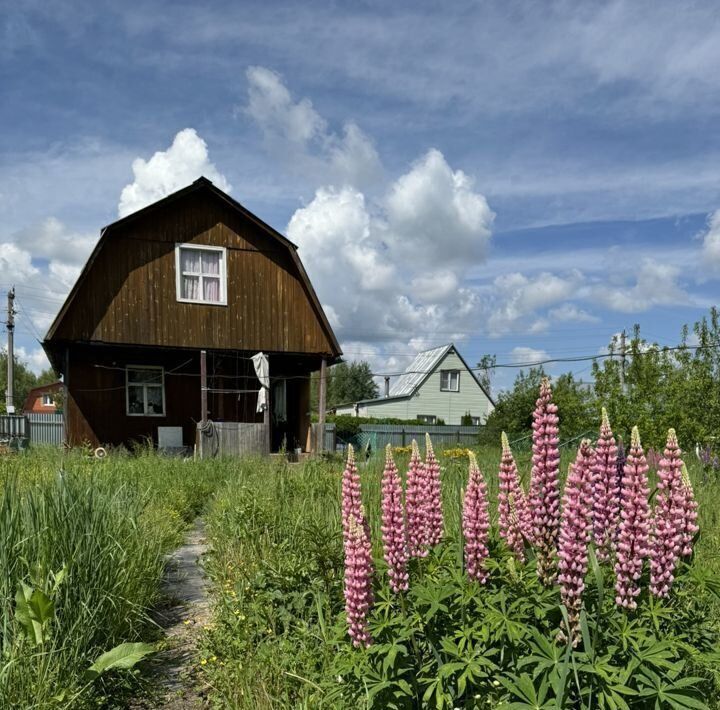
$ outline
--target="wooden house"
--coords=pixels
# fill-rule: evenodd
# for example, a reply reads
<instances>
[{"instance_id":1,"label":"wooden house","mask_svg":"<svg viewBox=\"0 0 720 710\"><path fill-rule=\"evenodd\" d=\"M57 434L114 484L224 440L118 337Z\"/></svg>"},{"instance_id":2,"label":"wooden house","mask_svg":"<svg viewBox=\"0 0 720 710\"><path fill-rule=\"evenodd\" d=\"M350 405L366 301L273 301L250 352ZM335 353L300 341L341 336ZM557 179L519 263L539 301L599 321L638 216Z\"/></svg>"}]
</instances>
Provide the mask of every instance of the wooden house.
<instances>
[{"instance_id":1,"label":"wooden house","mask_svg":"<svg viewBox=\"0 0 720 710\"><path fill-rule=\"evenodd\" d=\"M115 445L144 440L190 446L203 441L216 452L221 443L218 432L238 432L241 441L266 442L265 449L306 448L310 423L310 374L338 361L341 350L298 255L295 245L203 177L193 184L105 227L95 248L47 334L43 348L66 384L65 427L67 444ZM253 359L259 353L266 355L270 374L264 392L270 406L259 412L257 404L261 385Z\"/></svg>"},{"instance_id":2,"label":"wooden house","mask_svg":"<svg viewBox=\"0 0 720 710\"><path fill-rule=\"evenodd\" d=\"M418 353L402 375L391 385L386 378L386 390L383 397L338 405L335 409L337 414L348 414L363 417L394 418L419 421L432 425L440 423L458 425L469 418L469 423L476 426L483 425L495 405L490 395L453 344L444 345Z\"/></svg>"}]
</instances>

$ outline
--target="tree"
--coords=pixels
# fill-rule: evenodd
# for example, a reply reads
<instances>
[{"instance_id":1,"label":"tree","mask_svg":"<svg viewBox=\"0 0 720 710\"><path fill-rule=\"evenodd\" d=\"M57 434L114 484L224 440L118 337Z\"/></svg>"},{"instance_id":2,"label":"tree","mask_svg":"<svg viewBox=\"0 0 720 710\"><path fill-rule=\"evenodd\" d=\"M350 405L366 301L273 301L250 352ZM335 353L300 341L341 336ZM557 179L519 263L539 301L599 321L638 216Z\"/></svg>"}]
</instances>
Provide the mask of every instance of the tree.
<instances>
[{"instance_id":1,"label":"tree","mask_svg":"<svg viewBox=\"0 0 720 710\"><path fill-rule=\"evenodd\" d=\"M330 376L328 386L328 406L331 407L340 404L375 398L379 395L378 387L374 380L370 366L367 362L359 361L360 362L343 363L333 366L330 370Z\"/></svg>"},{"instance_id":2,"label":"tree","mask_svg":"<svg viewBox=\"0 0 720 710\"><path fill-rule=\"evenodd\" d=\"M481 434L483 441L498 444L501 432L505 431L511 439L529 436L532 429L532 415L538 395L541 381L546 375L542 367L533 367L528 372L520 371L511 390L500 394ZM600 417L600 412L592 388L577 381L571 373L565 373L553 379L553 398L559 409L561 438L565 440L593 431Z\"/></svg>"},{"instance_id":3,"label":"tree","mask_svg":"<svg viewBox=\"0 0 720 710\"><path fill-rule=\"evenodd\" d=\"M484 354L477 363L478 372L476 373L479 381L488 396L492 397L491 390L491 378L494 373L497 360L496 355Z\"/></svg>"},{"instance_id":4,"label":"tree","mask_svg":"<svg viewBox=\"0 0 720 710\"><path fill-rule=\"evenodd\" d=\"M531 432L532 414L538 394L541 381L545 374L542 367L535 367L526 372L522 369L516 378L512 389L506 392L501 392L496 399L495 407L488 417L485 426L481 431L482 438L489 443L499 444L501 432L505 431L511 439L525 436Z\"/></svg>"},{"instance_id":5,"label":"tree","mask_svg":"<svg viewBox=\"0 0 720 710\"><path fill-rule=\"evenodd\" d=\"M639 427L644 442L657 448L664 443L668 428L675 428L682 446L687 450L697 443L715 443L720 431L720 315L715 307L691 328L698 346L689 346L688 341L690 327L684 326L679 347L672 349L649 342L642 338L639 326L635 326L626 354L625 389L621 387L620 371L621 361L613 356L593 368L596 395L606 406L615 430L627 435L634 424Z\"/></svg>"},{"instance_id":6,"label":"tree","mask_svg":"<svg viewBox=\"0 0 720 710\"><path fill-rule=\"evenodd\" d=\"M379 394L378 386L374 380L370 366L367 362L360 361L348 363L342 362L328 369L327 395L327 407L331 408L340 404L353 403L361 400L377 398ZM318 408L318 389L319 377L318 373L313 373L311 380L311 405L314 410Z\"/></svg>"}]
</instances>

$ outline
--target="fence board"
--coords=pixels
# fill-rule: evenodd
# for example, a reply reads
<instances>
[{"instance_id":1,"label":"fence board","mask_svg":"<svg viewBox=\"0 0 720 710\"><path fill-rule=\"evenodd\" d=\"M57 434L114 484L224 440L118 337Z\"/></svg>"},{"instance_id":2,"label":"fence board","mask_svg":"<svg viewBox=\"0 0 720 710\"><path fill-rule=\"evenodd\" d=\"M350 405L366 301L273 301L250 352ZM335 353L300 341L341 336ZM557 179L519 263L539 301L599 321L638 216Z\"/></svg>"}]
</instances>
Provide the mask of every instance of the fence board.
<instances>
[{"instance_id":1,"label":"fence board","mask_svg":"<svg viewBox=\"0 0 720 710\"><path fill-rule=\"evenodd\" d=\"M268 453L268 443L267 426L263 423L231 422L213 422L207 433L202 432L198 423L197 439L199 443L198 452L201 458L232 456L263 455Z\"/></svg>"},{"instance_id":2,"label":"fence board","mask_svg":"<svg viewBox=\"0 0 720 710\"><path fill-rule=\"evenodd\" d=\"M64 423L62 413L28 413L26 416L28 423L28 434L31 445L44 445L61 446L64 441Z\"/></svg>"}]
</instances>

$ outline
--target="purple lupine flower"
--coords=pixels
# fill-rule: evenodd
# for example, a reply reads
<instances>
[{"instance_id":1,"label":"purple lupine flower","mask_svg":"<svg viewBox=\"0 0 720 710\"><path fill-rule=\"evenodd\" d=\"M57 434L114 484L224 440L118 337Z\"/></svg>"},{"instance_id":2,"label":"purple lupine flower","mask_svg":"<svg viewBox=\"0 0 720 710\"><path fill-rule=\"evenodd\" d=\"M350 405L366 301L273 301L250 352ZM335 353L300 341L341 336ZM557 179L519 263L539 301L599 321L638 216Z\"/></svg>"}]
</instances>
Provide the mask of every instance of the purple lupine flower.
<instances>
[{"instance_id":1,"label":"purple lupine flower","mask_svg":"<svg viewBox=\"0 0 720 710\"><path fill-rule=\"evenodd\" d=\"M351 515L358 522L364 525L364 516L362 513L362 503L360 477L356 466L353 446L350 443L347 448L347 459L345 468L342 478L342 515L343 539L346 544L349 536L350 520Z\"/></svg>"},{"instance_id":2,"label":"purple lupine flower","mask_svg":"<svg viewBox=\"0 0 720 710\"><path fill-rule=\"evenodd\" d=\"M681 542L681 557L689 557L692 553L692 544L694 537L700 528L697 524L698 512L698 504L695 499L693 489L686 466L683 464L682 468L683 502L683 520Z\"/></svg>"},{"instance_id":3,"label":"purple lupine flower","mask_svg":"<svg viewBox=\"0 0 720 710\"><path fill-rule=\"evenodd\" d=\"M367 617L373 602L372 593L372 584L373 566L370 548L370 541L366 534L364 525L351 514L348 519L348 534L345 546L345 564L344 587L346 617L348 625L348 633L356 647L364 646L369 647L372 642L369 631Z\"/></svg>"},{"instance_id":4,"label":"purple lupine flower","mask_svg":"<svg viewBox=\"0 0 720 710\"><path fill-rule=\"evenodd\" d=\"M648 501L649 489L647 474L648 467L641 444L638 427L632 429L631 445L625 465L621 498L621 519L618 536L615 567L616 581L616 604L632 610L637 608L636 598L640 592L639 582L642 572L643 562L649 553L649 541L650 513Z\"/></svg>"},{"instance_id":5,"label":"purple lupine flower","mask_svg":"<svg viewBox=\"0 0 720 710\"><path fill-rule=\"evenodd\" d=\"M608 418L607 411L603 407L600 431L596 446L596 453L592 479L593 489L593 531L597 557L599 561L608 561L611 555L617 527L619 522L620 500L620 490L617 472L618 451Z\"/></svg>"},{"instance_id":6,"label":"purple lupine flower","mask_svg":"<svg viewBox=\"0 0 720 710\"><path fill-rule=\"evenodd\" d=\"M420 454L417 442L412 440L412 450L406 480L406 507L409 554L413 557L424 557L428 555L427 532L427 484L424 466Z\"/></svg>"},{"instance_id":7,"label":"purple lupine flower","mask_svg":"<svg viewBox=\"0 0 720 710\"><path fill-rule=\"evenodd\" d=\"M518 561L523 562L525 558L524 541L532 542L532 518L525 493L521 483L516 463L506 433L501 434L502 454L499 472L498 510L499 518L499 532Z\"/></svg>"},{"instance_id":8,"label":"purple lupine flower","mask_svg":"<svg viewBox=\"0 0 720 710\"><path fill-rule=\"evenodd\" d=\"M469 460L469 478L463 501L462 522L462 527L465 543L464 547L466 571L469 578L484 584L487 580L488 572L484 566L489 554L487 543L490 524L488 508L487 487L475 456L472 452L468 452Z\"/></svg>"},{"instance_id":9,"label":"purple lupine flower","mask_svg":"<svg viewBox=\"0 0 720 710\"><path fill-rule=\"evenodd\" d=\"M384 558L388 566L389 583L393 592L397 593L408 590L408 577L407 566L409 558L402 495L402 486L400 477L392 455L391 444L386 446L386 461L382 481L382 534Z\"/></svg>"},{"instance_id":10,"label":"purple lupine flower","mask_svg":"<svg viewBox=\"0 0 720 710\"><path fill-rule=\"evenodd\" d=\"M593 472L595 461L595 453L588 440L583 440L579 448L575 463L571 465L563 496L558 549L558 573L557 580L560 586L560 597L568 612L568 624L561 634L561 638L576 646L580 638L580 627L579 620L582 607L582 597L585 586L584 580L588 567L588 548L592 530Z\"/></svg>"},{"instance_id":11,"label":"purple lupine flower","mask_svg":"<svg viewBox=\"0 0 720 710\"><path fill-rule=\"evenodd\" d=\"M560 513L559 456L558 424L557 407L552 401L552 390L548 379L544 378L541 384L539 397L533 415L533 449L530 494L530 506L533 517L533 541L537 551L537 574L545 585L550 585L554 578L554 566Z\"/></svg>"},{"instance_id":12,"label":"purple lupine flower","mask_svg":"<svg viewBox=\"0 0 720 710\"><path fill-rule=\"evenodd\" d=\"M442 493L440 473L440 465L434 453L430 436L426 432L426 453L425 468L426 490L426 509L427 545L432 546L439 544L443 536L443 530L444 524L442 502Z\"/></svg>"},{"instance_id":13,"label":"purple lupine flower","mask_svg":"<svg viewBox=\"0 0 720 710\"><path fill-rule=\"evenodd\" d=\"M684 525L684 509L685 495L682 477L683 464L676 434L674 429L669 429L664 455L659 461L658 472L657 490L650 547L650 591L655 597L666 598L669 594L674 577L674 572L682 551L682 544Z\"/></svg>"}]
</instances>

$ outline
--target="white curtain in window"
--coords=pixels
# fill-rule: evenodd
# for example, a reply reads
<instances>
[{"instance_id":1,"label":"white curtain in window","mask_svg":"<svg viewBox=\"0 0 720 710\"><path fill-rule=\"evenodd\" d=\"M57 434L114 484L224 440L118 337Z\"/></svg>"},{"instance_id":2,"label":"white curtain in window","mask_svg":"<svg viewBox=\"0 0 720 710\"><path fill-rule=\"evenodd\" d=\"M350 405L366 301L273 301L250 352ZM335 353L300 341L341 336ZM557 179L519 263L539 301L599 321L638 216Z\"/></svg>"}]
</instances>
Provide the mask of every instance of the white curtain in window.
<instances>
[{"instance_id":1,"label":"white curtain in window","mask_svg":"<svg viewBox=\"0 0 720 710\"><path fill-rule=\"evenodd\" d=\"M194 249L181 249L181 268L182 272L199 274L201 271L201 252Z\"/></svg>"},{"instance_id":2,"label":"white curtain in window","mask_svg":"<svg viewBox=\"0 0 720 710\"><path fill-rule=\"evenodd\" d=\"M199 287L199 277L195 276L182 276L182 298L190 300L200 300Z\"/></svg>"},{"instance_id":3,"label":"white curtain in window","mask_svg":"<svg viewBox=\"0 0 720 710\"><path fill-rule=\"evenodd\" d=\"M202 254L202 270L203 274L216 275L220 275L220 265L221 253L217 251L204 251Z\"/></svg>"},{"instance_id":4,"label":"white curtain in window","mask_svg":"<svg viewBox=\"0 0 720 710\"><path fill-rule=\"evenodd\" d=\"M216 302L220 302L220 282L219 278L205 277L203 279L203 288L204 292L203 297L204 301Z\"/></svg>"}]
</instances>

